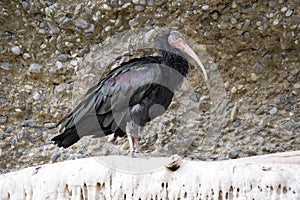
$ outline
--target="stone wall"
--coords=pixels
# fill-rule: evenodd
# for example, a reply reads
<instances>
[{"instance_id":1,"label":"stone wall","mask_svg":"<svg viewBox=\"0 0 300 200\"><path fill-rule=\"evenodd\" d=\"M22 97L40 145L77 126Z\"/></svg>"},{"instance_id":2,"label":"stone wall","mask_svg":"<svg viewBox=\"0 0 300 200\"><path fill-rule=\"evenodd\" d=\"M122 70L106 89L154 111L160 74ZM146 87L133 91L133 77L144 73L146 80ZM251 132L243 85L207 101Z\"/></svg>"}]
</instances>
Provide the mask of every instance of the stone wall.
<instances>
[{"instance_id":1,"label":"stone wall","mask_svg":"<svg viewBox=\"0 0 300 200\"><path fill-rule=\"evenodd\" d=\"M104 138L91 140L86 139L68 150L57 149L49 140L58 132L54 125L73 107L74 91L80 90L75 80L79 76L95 84L100 78L99 70L94 71L98 66L91 68L86 59L98 47L110 36L130 30L146 26L151 27L169 27L185 34L196 42L205 46L211 61L217 64L227 96L225 119L214 147L211 151L203 152L203 139L207 134L205 123L209 116L203 112L209 104L206 85L193 76L189 77L193 87L189 92L193 100L200 105L197 125L184 119L177 105L185 104L181 100L181 92L175 98L172 109L153 124L149 126L141 136L142 148L145 152L163 156L177 153L192 159L215 160L242 157L300 149L300 111L299 33L300 23L299 4L298 0L282 1L227 1L169 1L165 0L101 1L60 1L48 0L8 1L0 1L0 21L1 27L0 44L0 168L2 173L30 166L93 155L128 154L128 145L125 139L115 140L116 145ZM184 149L178 145L178 141L185 143Z\"/></svg>"}]
</instances>

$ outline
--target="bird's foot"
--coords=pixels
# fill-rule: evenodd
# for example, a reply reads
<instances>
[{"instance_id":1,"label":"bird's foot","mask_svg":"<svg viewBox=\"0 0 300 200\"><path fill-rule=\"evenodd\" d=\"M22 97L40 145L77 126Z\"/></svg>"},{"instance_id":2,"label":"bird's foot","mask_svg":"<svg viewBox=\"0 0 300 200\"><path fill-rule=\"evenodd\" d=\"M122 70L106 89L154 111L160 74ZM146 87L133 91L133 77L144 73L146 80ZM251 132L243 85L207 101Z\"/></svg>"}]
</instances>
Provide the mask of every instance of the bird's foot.
<instances>
[{"instance_id":1,"label":"bird's foot","mask_svg":"<svg viewBox=\"0 0 300 200\"><path fill-rule=\"evenodd\" d=\"M138 152L134 152L131 154L132 158L140 158L149 159L151 156L151 154L147 153Z\"/></svg>"}]
</instances>

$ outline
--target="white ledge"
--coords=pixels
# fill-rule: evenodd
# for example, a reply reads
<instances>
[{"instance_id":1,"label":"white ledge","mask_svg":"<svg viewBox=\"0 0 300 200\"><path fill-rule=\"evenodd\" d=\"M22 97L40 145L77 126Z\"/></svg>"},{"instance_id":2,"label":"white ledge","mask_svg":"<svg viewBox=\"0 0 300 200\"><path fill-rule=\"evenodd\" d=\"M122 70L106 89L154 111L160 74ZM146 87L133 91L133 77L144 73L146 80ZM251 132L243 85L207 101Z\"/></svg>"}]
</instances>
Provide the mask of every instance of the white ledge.
<instances>
[{"instance_id":1,"label":"white ledge","mask_svg":"<svg viewBox=\"0 0 300 200\"><path fill-rule=\"evenodd\" d=\"M163 166L170 160L167 158L136 158L116 156L97 157L68 161L52 164L48 164L37 167L31 167L15 172L0 175L0 200L29 199L35 200L42 199L142 199L212 199L216 200L225 199L275 199L300 199L300 151L294 151L232 160L211 162L183 160L182 164L178 170L174 172Z\"/></svg>"}]
</instances>

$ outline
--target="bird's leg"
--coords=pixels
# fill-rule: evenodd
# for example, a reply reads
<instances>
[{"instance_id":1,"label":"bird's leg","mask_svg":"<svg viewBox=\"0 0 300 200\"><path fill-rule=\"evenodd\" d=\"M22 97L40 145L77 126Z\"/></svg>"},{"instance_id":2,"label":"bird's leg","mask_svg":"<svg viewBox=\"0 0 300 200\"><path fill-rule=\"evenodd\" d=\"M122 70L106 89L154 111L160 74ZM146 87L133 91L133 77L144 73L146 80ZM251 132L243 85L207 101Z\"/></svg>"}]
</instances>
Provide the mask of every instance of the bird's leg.
<instances>
[{"instance_id":1,"label":"bird's leg","mask_svg":"<svg viewBox=\"0 0 300 200\"><path fill-rule=\"evenodd\" d=\"M135 125L134 130L135 128L134 132L134 141L136 148L136 152L139 153L140 153L140 146L138 136L139 131L139 127L135 124L134 123L134 127Z\"/></svg>"},{"instance_id":2,"label":"bird's leg","mask_svg":"<svg viewBox=\"0 0 300 200\"><path fill-rule=\"evenodd\" d=\"M127 122L126 127L126 132L129 144L130 150L130 152L133 156L134 149L133 144L133 140L131 135L133 128L133 121L129 121L131 122Z\"/></svg>"},{"instance_id":3,"label":"bird's leg","mask_svg":"<svg viewBox=\"0 0 300 200\"><path fill-rule=\"evenodd\" d=\"M140 153L140 146L138 136L139 128L137 124L136 124L132 121L128 122L127 121L126 128L126 133L128 138L130 149L131 154L135 153L134 152L134 144L136 148L136 153ZM132 137L133 135L133 139Z\"/></svg>"}]
</instances>

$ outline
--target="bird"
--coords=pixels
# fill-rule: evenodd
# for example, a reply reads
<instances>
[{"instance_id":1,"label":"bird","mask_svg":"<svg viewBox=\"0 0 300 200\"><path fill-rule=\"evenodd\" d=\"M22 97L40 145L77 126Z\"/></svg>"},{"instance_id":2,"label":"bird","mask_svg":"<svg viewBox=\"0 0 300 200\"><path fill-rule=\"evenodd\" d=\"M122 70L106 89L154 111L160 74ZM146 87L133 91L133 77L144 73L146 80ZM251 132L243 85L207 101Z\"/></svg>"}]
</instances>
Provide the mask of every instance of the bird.
<instances>
[{"instance_id":1,"label":"bird","mask_svg":"<svg viewBox=\"0 0 300 200\"><path fill-rule=\"evenodd\" d=\"M174 30L168 30L166 33L156 36L155 40L158 45L157 49L160 55L135 58L121 64L112 70L101 80L95 85L88 90L83 100L78 104L76 108L60 120L57 124L60 134L51 139L59 147L67 148L79 141L82 137L87 136L100 137L112 134L115 138L127 136L131 155L132 153L141 153L138 135L139 128L144 126L153 119L163 114L168 108L174 96L174 91L180 87L190 68L187 58L189 55L201 68L205 81L209 78L202 63L196 54L186 42L182 34Z\"/></svg>"}]
</instances>

